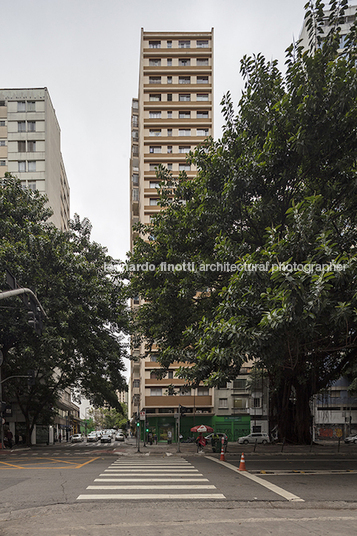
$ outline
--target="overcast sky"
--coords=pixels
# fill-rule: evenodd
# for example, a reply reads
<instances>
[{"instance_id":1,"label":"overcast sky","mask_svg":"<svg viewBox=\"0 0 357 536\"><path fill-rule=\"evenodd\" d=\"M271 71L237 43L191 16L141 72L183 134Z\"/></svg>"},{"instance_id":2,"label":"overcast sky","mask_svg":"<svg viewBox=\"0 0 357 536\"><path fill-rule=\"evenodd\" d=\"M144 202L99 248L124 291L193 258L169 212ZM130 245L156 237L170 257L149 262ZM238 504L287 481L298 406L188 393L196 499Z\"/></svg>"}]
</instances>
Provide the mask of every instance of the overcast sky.
<instances>
[{"instance_id":1,"label":"overcast sky","mask_svg":"<svg viewBox=\"0 0 357 536\"><path fill-rule=\"evenodd\" d=\"M222 122L219 102L228 89L237 103L242 89L242 81L239 71L241 56L262 52L267 59L278 59L283 70L285 50L293 40L298 38L303 22L305 0L162 0L19 0L13 2L1 1L1 88L21 88L48 87L61 129L62 152L71 191L71 215L78 213L81 218L88 217L93 225L92 239L108 247L109 254L118 259L124 259L129 246L129 187L130 115L131 99L137 96L141 26L147 31L208 31L214 27L214 62L215 138L220 136Z\"/></svg>"}]
</instances>

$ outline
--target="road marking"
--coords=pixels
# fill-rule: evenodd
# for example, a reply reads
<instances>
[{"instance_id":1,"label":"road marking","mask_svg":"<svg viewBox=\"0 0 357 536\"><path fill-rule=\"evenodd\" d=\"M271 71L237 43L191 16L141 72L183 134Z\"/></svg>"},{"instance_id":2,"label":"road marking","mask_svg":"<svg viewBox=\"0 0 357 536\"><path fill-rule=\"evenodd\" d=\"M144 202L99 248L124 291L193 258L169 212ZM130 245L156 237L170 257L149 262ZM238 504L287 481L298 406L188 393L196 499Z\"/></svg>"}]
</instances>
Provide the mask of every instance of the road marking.
<instances>
[{"instance_id":1,"label":"road marking","mask_svg":"<svg viewBox=\"0 0 357 536\"><path fill-rule=\"evenodd\" d=\"M218 493L214 494L124 494L126 495L118 494L108 494L86 495L80 495L76 500L161 500L194 500L211 499L225 499L225 495Z\"/></svg>"},{"instance_id":2,"label":"road marking","mask_svg":"<svg viewBox=\"0 0 357 536\"><path fill-rule=\"evenodd\" d=\"M128 477L139 476L138 474L124 473L119 474L115 473L110 473L104 474L103 473L98 476L104 477L108 476L115 477ZM187 474L174 475L177 476L183 477L204 476L200 473L190 474L185 473ZM171 477L174 476L170 473L159 473L161 474L157 476L164 477ZM147 474L143 475L142 474L142 478L151 477L151 476L155 476L155 472Z\"/></svg>"},{"instance_id":3,"label":"road marking","mask_svg":"<svg viewBox=\"0 0 357 536\"><path fill-rule=\"evenodd\" d=\"M196 482L209 481L205 478L145 478L145 480L141 479L129 478L98 478L93 481L107 482Z\"/></svg>"},{"instance_id":4,"label":"road marking","mask_svg":"<svg viewBox=\"0 0 357 536\"><path fill-rule=\"evenodd\" d=\"M122 469L105 469L105 472L114 472L120 474L121 472L132 473L139 473L141 474L146 473L150 473L154 472L157 473L164 472L168 470L168 468L163 469L159 469L155 468L151 469L142 468L138 469L128 469L124 468ZM174 473L187 472L194 473L199 471L196 469L187 468L183 469L171 469L170 467L170 471Z\"/></svg>"},{"instance_id":5,"label":"road marking","mask_svg":"<svg viewBox=\"0 0 357 536\"><path fill-rule=\"evenodd\" d=\"M89 464L96 460L101 459L98 457L94 458L93 458L89 460L84 463L78 465L74 468L81 468L88 464Z\"/></svg>"},{"instance_id":6,"label":"road marking","mask_svg":"<svg viewBox=\"0 0 357 536\"><path fill-rule=\"evenodd\" d=\"M88 486L86 489L95 490L93 489L110 490L125 489L130 490L137 489L141 490L162 489L168 490L169 489L179 490L180 489L217 489L214 485L205 484L207 485L199 485L195 484L191 485L180 485L174 484L176 485L111 485L107 486L103 485Z\"/></svg>"},{"instance_id":7,"label":"road marking","mask_svg":"<svg viewBox=\"0 0 357 536\"><path fill-rule=\"evenodd\" d=\"M262 486L267 488L271 491L285 498L286 500L296 502L305 502L304 500L297 496L283 489L283 488L279 487L274 484L265 481L261 478L251 474L247 471L239 471L237 467L232 465L228 463L206 455L206 458L216 462L232 470L238 474L247 478L253 481Z\"/></svg>"}]
</instances>

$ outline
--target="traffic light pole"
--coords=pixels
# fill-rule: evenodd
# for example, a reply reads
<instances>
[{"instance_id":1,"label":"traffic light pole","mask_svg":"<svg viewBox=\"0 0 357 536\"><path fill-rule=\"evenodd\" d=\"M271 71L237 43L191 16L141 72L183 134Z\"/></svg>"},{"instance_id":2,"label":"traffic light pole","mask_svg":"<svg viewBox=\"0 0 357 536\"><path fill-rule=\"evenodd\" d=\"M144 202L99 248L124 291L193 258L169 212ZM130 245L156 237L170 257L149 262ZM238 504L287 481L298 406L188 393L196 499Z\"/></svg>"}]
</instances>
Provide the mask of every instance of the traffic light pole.
<instances>
[{"instance_id":1,"label":"traffic light pole","mask_svg":"<svg viewBox=\"0 0 357 536\"><path fill-rule=\"evenodd\" d=\"M177 428L177 451L178 453L182 452L180 450L180 426L181 410L181 406L179 406L178 411Z\"/></svg>"}]
</instances>

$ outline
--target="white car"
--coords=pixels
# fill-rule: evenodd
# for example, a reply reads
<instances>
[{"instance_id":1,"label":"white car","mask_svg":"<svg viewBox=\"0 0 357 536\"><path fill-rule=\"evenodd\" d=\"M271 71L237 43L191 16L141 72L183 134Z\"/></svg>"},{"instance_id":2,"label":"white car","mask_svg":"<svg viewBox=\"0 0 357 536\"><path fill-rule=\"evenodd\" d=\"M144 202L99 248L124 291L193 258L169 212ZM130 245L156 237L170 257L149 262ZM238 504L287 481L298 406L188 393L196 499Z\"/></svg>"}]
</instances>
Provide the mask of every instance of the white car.
<instances>
[{"instance_id":1,"label":"white car","mask_svg":"<svg viewBox=\"0 0 357 536\"><path fill-rule=\"evenodd\" d=\"M117 434L115 436L115 440L120 442L124 442L125 438L124 434L121 432L117 432Z\"/></svg>"},{"instance_id":2,"label":"white car","mask_svg":"<svg viewBox=\"0 0 357 536\"><path fill-rule=\"evenodd\" d=\"M92 433L88 434L87 438L87 442L97 442L99 438L96 432L90 432Z\"/></svg>"},{"instance_id":3,"label":"white car","mask_svg":"<svg viewBox=\"0 0 357 536\"><path fill-rule=\"evenodd\" d=\"M271 442L268 434L266 433L251 433L251 434L239 438L238 441L239 444L258 443L266 444Z\"/></svg>"},{"instance_id":4,"label":"white car","mask_svg":"<svg viewBox=\"0 0 357 536\"><path fill-rule=\"evenodd\" d=\"M350 436L345 438L344 441L346 444L351 443L357 444L357 435L353 435L355 436Z\"/></svg>"},{"instance_id":5,"label":"white car","mask_svg":"<svg viewBox=\"0 0 357 536\"><path fill-rule=\"evenodd\" d=\"M73 434L71 438L71 442L73 443L78 442L83 442L84 438L83 438L82 434Z\"/></svg>"}]
</instances>

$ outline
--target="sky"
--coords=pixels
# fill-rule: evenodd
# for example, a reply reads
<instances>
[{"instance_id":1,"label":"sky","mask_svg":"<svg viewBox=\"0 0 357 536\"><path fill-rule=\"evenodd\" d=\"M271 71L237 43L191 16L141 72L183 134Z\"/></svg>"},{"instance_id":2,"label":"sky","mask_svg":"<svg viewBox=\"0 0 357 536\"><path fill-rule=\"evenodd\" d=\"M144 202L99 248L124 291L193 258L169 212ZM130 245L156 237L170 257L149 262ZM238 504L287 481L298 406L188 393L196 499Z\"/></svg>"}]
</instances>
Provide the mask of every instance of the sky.
<instances>
[{"instance_id":1,"label":"sky","mask_svg":"<svg viewBox=\"0 0 357 536\"><path fill-rule=\"evenodd\" d=\"M240 61L243 56L261 53L269 60L278 59L280 68L284 71L285 51L292 41L298 39L303 24L305 0L76 0L18 0L14 2L1 0L1 88L34 88L47 87L61 128L61 148L70 188L71 218L76 212L81 218L88 217L92 224L92 239L107 247L112 258L124 260L129 249L129 190L130 122L131 101L138 93L139 59L141 27L146 31L209 31L214 27L214 138L221 136L222 119L220 104L223 95L230 91L234 103L238 103L243 87L243 81L240 72Z\"/></svg>"},{"instance_id":2,"label":"sky","mask_svg":"<svg viewBox=\"0 0 357 536\"><path fill-rule=\"evenodd\" d=\"M239 72L241 57L261 53L268 59L278 59L280 68L284 69L285 50L293 40L298 38L303 22L305 0L179 0L19 0L12 2L1 0L1 88L32 88L47 87L61 128L61 148L71 193L71 216L77 212L81 218L88 217L93 226L92 238L108 248L109 254L116 259L124 260L129 247L129 186L130 118L131 99L137 96L138 88L140 38L141 27L148 31L208 31L214 28L214 76L215 138L220 138L222 122L220 102L225 92L230 91L236 104L239 100L244 84Z\"/></svg>"}]
</instances>

